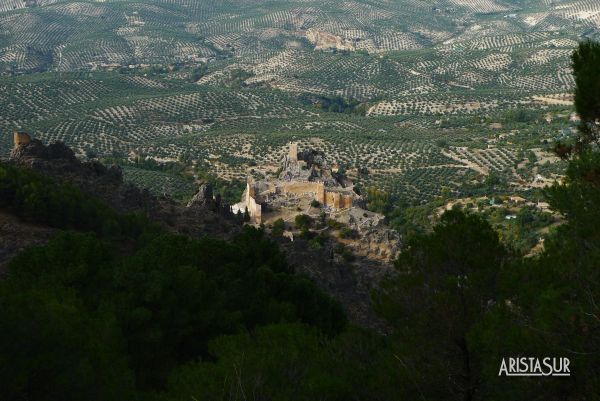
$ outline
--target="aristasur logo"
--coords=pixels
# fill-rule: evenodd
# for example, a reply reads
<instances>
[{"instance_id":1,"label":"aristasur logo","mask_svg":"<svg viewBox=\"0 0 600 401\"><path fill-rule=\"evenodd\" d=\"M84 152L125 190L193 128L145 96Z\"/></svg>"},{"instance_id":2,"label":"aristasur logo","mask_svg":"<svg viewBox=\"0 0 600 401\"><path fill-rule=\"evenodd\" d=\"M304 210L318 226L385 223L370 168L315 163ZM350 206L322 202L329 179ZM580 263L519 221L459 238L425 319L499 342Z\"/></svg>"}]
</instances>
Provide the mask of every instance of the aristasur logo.
<instances>
[{"instance_id":1,"label":"aristasur logo","mask_svg":"<svg viewBox=\"0 0 600 401\"><path fill-rule=\"evenodd\" d=\"M569 367L570 363L569 359L564 357L556 358L547 357L542 359L533 357L523 357L515 358L510 357L506 358L503 358L501 364L499 372L499 376L554 376L570 376L570 371Z\"/></svg>"}]
</instances>

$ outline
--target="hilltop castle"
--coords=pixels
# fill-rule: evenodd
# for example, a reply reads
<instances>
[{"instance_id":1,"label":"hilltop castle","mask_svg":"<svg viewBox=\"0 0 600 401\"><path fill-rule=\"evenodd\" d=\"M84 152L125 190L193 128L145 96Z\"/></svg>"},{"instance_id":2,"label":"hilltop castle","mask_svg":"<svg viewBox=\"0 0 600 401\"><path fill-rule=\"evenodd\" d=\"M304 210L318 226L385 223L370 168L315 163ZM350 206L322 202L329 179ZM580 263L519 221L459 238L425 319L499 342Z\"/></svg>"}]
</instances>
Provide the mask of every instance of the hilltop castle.
<instances>
[{"instance_id":1,"label":"hilltop castle","mask_svg":"<svg viewBox=\"0 0 600 401\"><path fill-rule=\"evenodd\" d=\"M241 201L232 207L234 213L247 211L253 223L258 224L262 223L263 211L262 205L267 204L281 203L289 199L305 199L316 200L323 208L331 210L338 210L352 207L354 199L359 196L350 188L344 187L343 182L347 183L347 180L341 180L328 164L323 154L315 151L298 152L298 143L291 143L287 154L282 161L282 171L277 180L256 182L252 178L248 179L245 191Z\"/></svg>"}]
</instances>

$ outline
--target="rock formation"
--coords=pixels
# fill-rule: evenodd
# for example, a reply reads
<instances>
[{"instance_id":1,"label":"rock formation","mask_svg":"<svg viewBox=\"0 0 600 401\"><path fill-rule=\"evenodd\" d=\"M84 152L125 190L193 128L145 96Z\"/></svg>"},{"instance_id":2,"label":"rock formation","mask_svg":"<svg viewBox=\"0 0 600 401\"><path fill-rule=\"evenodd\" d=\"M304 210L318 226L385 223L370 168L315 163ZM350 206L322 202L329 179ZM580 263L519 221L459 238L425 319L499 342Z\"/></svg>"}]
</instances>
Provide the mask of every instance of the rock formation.
<instances>
[{"instance_id":1,"label":"rock formation","mask_svg":"<svg viewBox=\"0 0 600 401\"><path fill-rule=\"evenodd\" d=\"M15 146L8 160L10 164L38 171L60 182L74 184L85 192L102 200L121 213L141 213L161 223L166 229L198 237L206 235L213 235L221 237L229 237L239 230L239 226L230 210L229 206L221 205L220 200L213 198L210 184L203 184L186 208L167 196L157 197L145 189L141 189L130 183L124 181L121 168L115 165L108 167L97 161L81 162L70 148L61 142L45 145L40 140L18 141L15 134ZM24 138L20 134L19 139Z\"/></svg>"},{"instance_id":2,"label":"rock formation","mask_svg":"<svg viewBox=\"0 0 600 401\"><path fill-rule=\"evenodd\" d=\"M306 31L306 36L309 41L315 45L315 50L328 50L332 49L344 51L344 50L351 51L356 50L355 46L353 42L343 38L339 36L334 35L330 33L312 28Z\"/></svg>"},{"instance_id":3,"label":"rock formation","mask_svg":"<svg viewBox=\"0 0 600 401\"><path fill-rule=\"evenodd\" d=\"M198 191L187 204L187 207L193 207L197 206L209 209L216 209L216 202L214 198L212 185L209 183L205 183L200 186Z\"/></svg>"}]
</instances>

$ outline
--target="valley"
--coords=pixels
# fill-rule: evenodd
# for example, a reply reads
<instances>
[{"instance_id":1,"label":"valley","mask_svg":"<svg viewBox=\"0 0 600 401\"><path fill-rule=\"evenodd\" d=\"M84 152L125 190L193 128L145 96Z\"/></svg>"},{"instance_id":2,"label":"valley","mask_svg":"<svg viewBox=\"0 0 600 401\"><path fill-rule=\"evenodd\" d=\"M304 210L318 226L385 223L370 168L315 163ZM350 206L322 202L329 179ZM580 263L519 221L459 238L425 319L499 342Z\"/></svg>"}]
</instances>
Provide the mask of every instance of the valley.
<instances>
[{"instance_id":1,"label":"valley","mask_svg":"<svg viewBox=\"0 0 600 401\"><path fill-rule=\"evenodd\" d=\"M0 400L248 401L597 400L600 393L600 269L600 0L0 0Z\"/></svg>"},{"instance_id":2,"label":"valley","mask_svg":"<svg viewBox=\"0 0 600 401\"><path fill-rule=\"evenodd\" d=\"M581 37L596 38L600 11L594 1L386 1L266 2L227 1L216 4L182 0L172 1L155 0L139 2L105 1L13 2L0 15L0 102L1 154L8 155L11 132L22 129L47 142L62 140L82 156L128 159L132 154L161 161L170 160L203 166L221 179L244 181L248 175L275 168L291 139L327 152L363 186L388 190L412 205L428 203L448 187L457 197L471 194L463 189L480 185L491 172L502 177L506 192L526 192L536 187L536 179L520 167L531 149L548 152L555 140L569 135L575 124L571 119L572 101L567 94L573 87L569 57ZM124 170L130 180L159 192L194 193L187 180L130 166ZM539 168L543 180L552 181L562 168L551 160ZM541 121L534 129L528 122Z\"/></svg>"},{"instance_id":3,"label":"valley","mask_svg":"<svg viewBox=\"0 0 600 401\"><path fill-rule=\"evenodd\" d=\"M524 1L520 0L337 1L242 1L204 2L180 0L15 2L0 13L0 130L0 154L6 156L11 148L11 132L22 129L45 142L63 141L81 157L121 164L126 179L156 193L188 200L206 176L228 187L232 203L237 202L248 176L258 181L275 172L290 142L326 153L363 191L372 188L390 193L398 205L430 205L444 199L496 194L507 196L519 194L535 202L542 187L561 178L565 164L551 155L555 142L572 136L578 122L573 107L570 56L580 40L599 36L600 6L591 0Z\"/></svg>"}]
</instances>

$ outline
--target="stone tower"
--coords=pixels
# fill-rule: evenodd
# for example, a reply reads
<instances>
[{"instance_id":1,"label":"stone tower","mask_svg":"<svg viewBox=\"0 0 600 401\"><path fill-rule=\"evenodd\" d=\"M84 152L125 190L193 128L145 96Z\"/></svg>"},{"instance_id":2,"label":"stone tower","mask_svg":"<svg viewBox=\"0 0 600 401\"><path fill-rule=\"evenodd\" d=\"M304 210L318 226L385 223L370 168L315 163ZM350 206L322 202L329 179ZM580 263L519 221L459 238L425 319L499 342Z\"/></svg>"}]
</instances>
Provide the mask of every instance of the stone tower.
<instances>
[{"instance_id":1,"label":"stone tower","mask_svg":"<svg viewBox=\"0 0 600 401\"><path fill-rule=\"evenodd\" d=\"M15 131L14 134L14 148L27 144L31 142L31 138L30 135L24 132Z\"/></svg>"},{"instance_id":2,"label":"stone tower","mask_svg":"<svg viewBox=\"0 0 600 401\"><path fill-rule=\"evenodd\" d=\"M254 181L252 178L248 178L247 181L246 189L245 194L245 200L246 204L249 204L251 198L255 198L256 194L255 188Z\"/></svg>"},{"instance_id":3,"label":"stone tower","mask_svg":"<svg viewBox=\"0 0 600 401\"><path fill-rule=\"evenodd\" d=\"M295 143L290 143L288 155L289 160L297 162L298 160L298 144L294 142Z\"/></svg>"}]
</instances>

